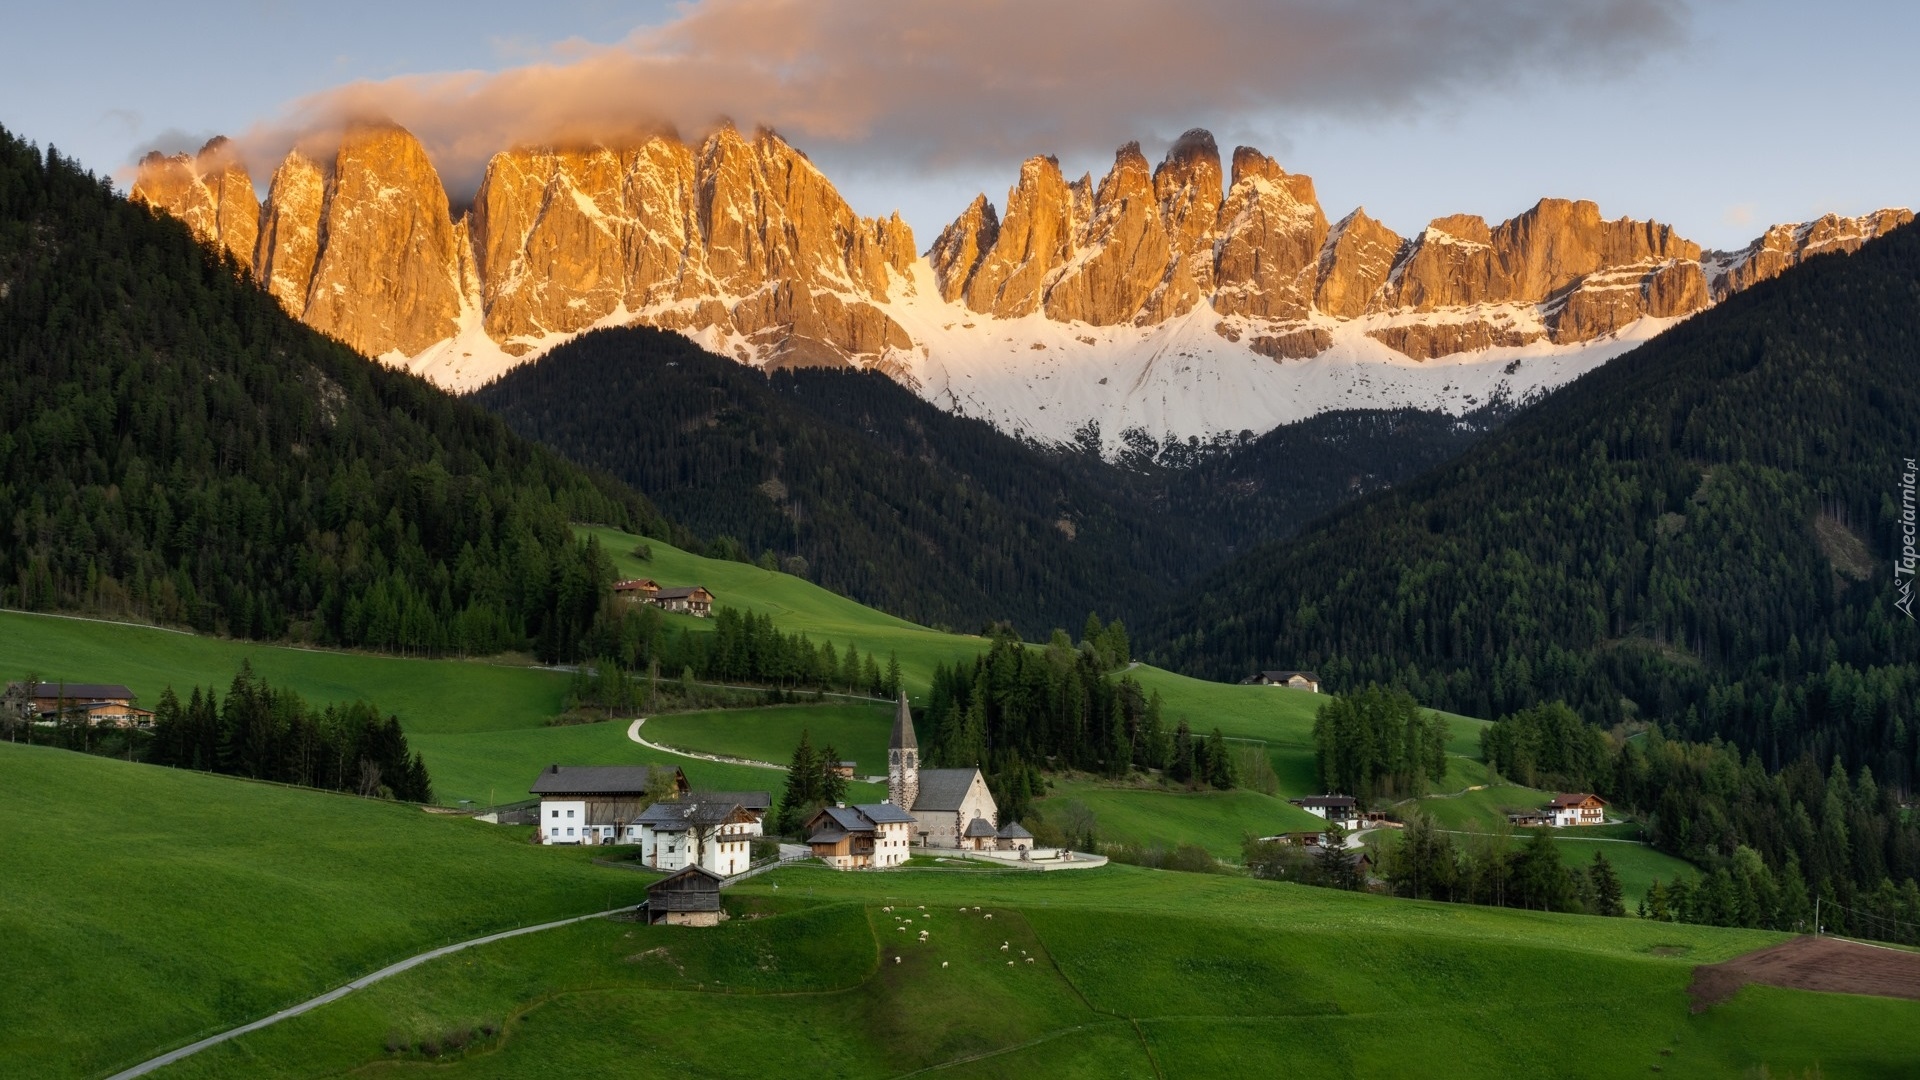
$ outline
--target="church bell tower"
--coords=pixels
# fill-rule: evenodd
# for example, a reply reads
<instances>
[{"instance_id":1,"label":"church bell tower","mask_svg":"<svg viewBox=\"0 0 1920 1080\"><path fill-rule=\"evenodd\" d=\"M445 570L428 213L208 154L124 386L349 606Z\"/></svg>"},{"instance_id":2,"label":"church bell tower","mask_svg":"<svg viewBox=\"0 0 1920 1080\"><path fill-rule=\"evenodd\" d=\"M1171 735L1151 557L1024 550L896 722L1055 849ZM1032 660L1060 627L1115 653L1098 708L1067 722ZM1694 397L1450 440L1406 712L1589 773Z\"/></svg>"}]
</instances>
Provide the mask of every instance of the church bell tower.
<instances>
[{"instance_id":1,"label":"church bell tower","mask_svg":"<svg viewBox=\"0 0 1920 1080\"><path fill-rule=\"evenodd\" d=\"M899 696L896 715L890 741L888 759L888 790L890 802L902 809L911 812L917 799L919 764L917 741L906 696L903 689Z\"/></svg>"}]
</instances>

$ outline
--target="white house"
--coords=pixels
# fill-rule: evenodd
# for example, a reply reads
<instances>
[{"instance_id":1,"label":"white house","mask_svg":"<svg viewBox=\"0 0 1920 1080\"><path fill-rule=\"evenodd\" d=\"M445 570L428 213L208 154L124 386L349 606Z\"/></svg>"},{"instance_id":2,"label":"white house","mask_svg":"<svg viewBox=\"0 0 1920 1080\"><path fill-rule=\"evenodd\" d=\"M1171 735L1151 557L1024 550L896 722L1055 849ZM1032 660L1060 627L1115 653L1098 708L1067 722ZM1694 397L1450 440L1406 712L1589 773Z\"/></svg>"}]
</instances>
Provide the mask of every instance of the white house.
<instances>
[{"instance_id":1,"label":"white house","mask_svg":"<svg viewBox=\"0 0 1920 1080\"><path fill-rule=\"evenodd\" d=\"M808 844L813 855L835 869L888 868L902 864L910 855L916 818L890 803L824 807L807 822Z\"/></svg>"},{"instance_id":2,"label":"white house","mask_svg":"<svg viewBox=\"0 0 1920 1080\"><path fill-rule=\"evenodd\" d=\"M1555 827L1570 827L1599 825L1604 823L1607 802L1596 795L1585 793L1555 794L1555 796L1546 809L1550 824Z\"/></svg>"},{"instance_id":3,"label":"white house","mask_svg":"<svg viewBox=\"0 0 1920 1080\"><path fill-rule=\"evenodd\" d=\"M687 782L680 768L664 766L561 766L556 764L541 772L529 791L540 799L537 838L546 845L638 843L632 822L654 799L686 793Z\"/></svg>"},{"instance_id":4,"label":"white house","mask_svg":"<svg viewBox=\"0 0 1920 1080\"><path fill-rule=\"evenodd\" d=\"M762 816L746 809L736 800L692 795L684 800L662 800L651 805L633 820L643 864L660 870L677 870L697 865L725 878L746 871L751 863L751 840L762 833Z\"/></svg>"},{"instance_id":5,"label":"white house","mask_svg":"<svg viewBox=\"0 0 1920 1080\"><path fill-rule=\"evenodd\" d=\"M1289 800L1295 805L1315 816L1344 826L1357 820L1359 813L1357 801L1352 797L1341 795L1322 795Z\"/></svg>"}]
</instances>

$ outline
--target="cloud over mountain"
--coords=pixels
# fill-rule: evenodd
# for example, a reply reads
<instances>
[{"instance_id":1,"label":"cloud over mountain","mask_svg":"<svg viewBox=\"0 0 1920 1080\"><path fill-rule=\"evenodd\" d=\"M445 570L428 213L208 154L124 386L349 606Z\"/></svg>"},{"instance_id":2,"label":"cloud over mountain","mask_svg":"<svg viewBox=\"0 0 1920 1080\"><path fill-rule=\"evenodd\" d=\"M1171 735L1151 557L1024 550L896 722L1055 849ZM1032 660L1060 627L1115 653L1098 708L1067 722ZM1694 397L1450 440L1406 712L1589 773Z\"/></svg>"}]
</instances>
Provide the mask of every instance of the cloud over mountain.
<instances>
[{"instance_id":1,"label":"cloud over mountain","mask_svg":"<svg viewBox=\"0 0 1920 1080\"><path fill-rule=\"evenodd\" d=\"M455 188L469 187L492 152L521 143L600 139L666 127L694 134L724 118L777 128L800 144L914 169L935 169L1050 152L1105 149L1145 131L1175 131L1200 121L1228 128L1246 117L1370 116L1413 111L1467 90L1497 87L1529 75L1617 71L1681 40L1685 10L1663 0L1595 0L1574 5L1511 0L1057 0L1040 4L1007 0L697 0L665 24L640 27L616 44L561 42L536 61L497 72L441 72L351 83L295 102L239 141L249 157L271 162L297 137L313 138L355 118L388 117L418 134Z\"/></svg>"}]
</instances>

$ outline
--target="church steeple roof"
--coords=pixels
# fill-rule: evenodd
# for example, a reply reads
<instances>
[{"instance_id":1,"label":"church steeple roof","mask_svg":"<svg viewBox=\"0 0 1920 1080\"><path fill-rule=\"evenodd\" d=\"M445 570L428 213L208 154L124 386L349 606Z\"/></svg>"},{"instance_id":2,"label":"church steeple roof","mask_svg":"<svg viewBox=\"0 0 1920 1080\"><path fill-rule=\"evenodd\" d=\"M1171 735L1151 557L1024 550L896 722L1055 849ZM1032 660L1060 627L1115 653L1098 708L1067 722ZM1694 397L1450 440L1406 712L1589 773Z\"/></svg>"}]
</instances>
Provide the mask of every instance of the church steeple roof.
<instances>
[{"instance_id":1,"label":"church steeple roof","mask_svg":"<svg viewBox=\"0 0 1920 1080\"><path fill-rule=\"evenodd\" d=\"M889 746L890 750L917 749L917 740L905 692L902 690L899 695L897 710Z\"/></svg>"}]
</instances>

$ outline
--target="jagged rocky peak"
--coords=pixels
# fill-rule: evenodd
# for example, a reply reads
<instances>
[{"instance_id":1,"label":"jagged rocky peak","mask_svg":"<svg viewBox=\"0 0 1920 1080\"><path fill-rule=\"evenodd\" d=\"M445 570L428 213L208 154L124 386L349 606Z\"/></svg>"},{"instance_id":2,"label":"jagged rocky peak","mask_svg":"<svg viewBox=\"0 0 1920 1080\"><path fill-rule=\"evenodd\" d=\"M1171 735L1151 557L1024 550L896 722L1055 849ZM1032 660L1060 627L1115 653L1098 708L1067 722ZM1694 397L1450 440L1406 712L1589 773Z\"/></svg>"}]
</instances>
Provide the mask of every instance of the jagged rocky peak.
<instances>
[{"instance_id":1,"label":"jagged rocky peak","mask_svg":"<svg viewBox=\"0 0 1920 1080\"><path fill-rule=\"evenodd\" d=\"M983 193L976 196L964 212L942 231L926 254L943 298L950 303L960 300L968 282L982 259L995 243L1000 227L996 208Z\"/></svg>"},{"instance_id":2,"label":"jagged rocky peak","mask_svg":"<svg viewBox=\"0 0 1920 1080\"><path fill-rule=\"evenodd\" d=\"M1007 197L1006 209L993 243L977 264L963 291L965 305L975 311L1009 318L1025 315L1040 309L1044 285L1057 269L1065 264L1072 249L1077 205L1084 197L1068 186L1055 157L1036 156L1023 163L1018 181Z\"/></svg>"},{"instance_id":3,"label":"jagged rocky peak","mask_svg":"<svg viewBox=\"0 0 1920 1080\"><path fill-rule=\"evenodd\" d=\"M1363 208L1357 208L1332 227L1320 253L1313 305L1320 311L1335 318L1350 319L1364 314L1372 298L1386 283L1406 244L1398 234L1366 214Z\"/></svg>"},{"instance_id":4,"label":"jagged rocky peak","mask_svg":"<svg viewBox=\"0 0 1920 1080\"><path fill-rule=\"evenodd\" d=\"M256 278L294 317L304 317L313 268L319 254L321 218L326 196L327 178L320 166L295 148L275 169L262 209L254 264Z\"/></svg>"},{"instance_id":5,"label":"jagged rocky peak","mask_svg":"<svg viewBox=\"0 0 1920 1080\"><path fill-rule=\"evenodd\" d=\"M1142 318L1154 322L1184 314L1214 290L1214 248L1223 196L1221 159L1212 133L1195 127L1175 141L1152 177L1160 217L1167 232L1173 260Z\"/></svg>"},{"instance_id":6,"label":"jagged rocky peak","mask_svg":"<svg viewBox=\"0 0 1920 1080\"><path fill-rule=\"evenodd\" d=\"M195 155L149 153L139 162L130 198L181 219L201 242L217 245L233 255L243 268L252 269L259 221L259 203L245 167L235 158L225 137L210 139Z\"/></svg>"},{"instance_id":7,"label":"jagged rocky peak","mask_svg":"<svg viewBox=\"0 0 1920 1080\"><path fill-rule=\"evenodd\" d=\"M1714 301L1776 276L1811 255L1832 252L1852 252L1867 241L1913 220L1913 211L1903 208L1885 208L1853 218L1830 213L1808 223L1774 225L1740 252L1719 254L1725 270L1710 284Z\"/></svg>"},{"instance_id":8,"label":"jagged rocky peak","mask_svg":"<svg viewBox=\"0 0 1920 1080\"><path fill-rule=\"evenodd\" d=\"M909 290L914 246L910 228L898 217L861 219L806 157L770 130L747 137L726 124L694 147L664 133L620 146L518 148L498 154L490 162L475 203L472 227L487 332L511 351L531 348L525 340L575 332L620 313L676 329L718 331L747 340L766 357L826 364L909 344L905 333L874 305L886 303L897 278Z\"/></svg>"},{"instance_id":9,"label":"jagged rocky peak","mask_svg":"<svg viewBox=\"0 0 1920 1080\"><path fill-rule=\"evenodd\" d=\"M1108 325L1132 322L1165 277L1171 252L1154 193L1150 168L1137 142L1129 142L1117 150L1114 165L1101 181L1092 199L1091 212L1074 236L1072 261L1046 289L1045 310L1050 319Z\"/></svg>"},{"instance_id":10,"label":"jagged rocky peak","mask_svg":"<svg viewBox=\"0 0 1920 1080\"><path fill-rule=\"evenodd\" d=\"M1230 186L1220 211L1213 305L1221 314L1266 319L1296 320L1310 312L1320 253L1330 229L1309 176L1288 174L1276 161L1254 148L1241 145L1234 150Z\"/></svg>"},{"instance_id":11,"label":"jagged rocky peak","mask_svg":"<svg viewBox=\"0 0 1920 1080\"><path fill-rule=\"evenodd\" d=\"M461 245L455 233L443 184L420 142L407 130L389 123L364 123L351 126L339 140L319 211L318 248L305 289L303 320L369 355L415 354L455 334L461 309ZM310 163L288 160L287 207L274 205L282 186L276 184L269 196L270 214L290 218L296 232L313 218ZM297 264L285 267L292 291L297 290ZM267 272L280 277L282 268L274 265Z\"/></svg>"}]
</instances>

